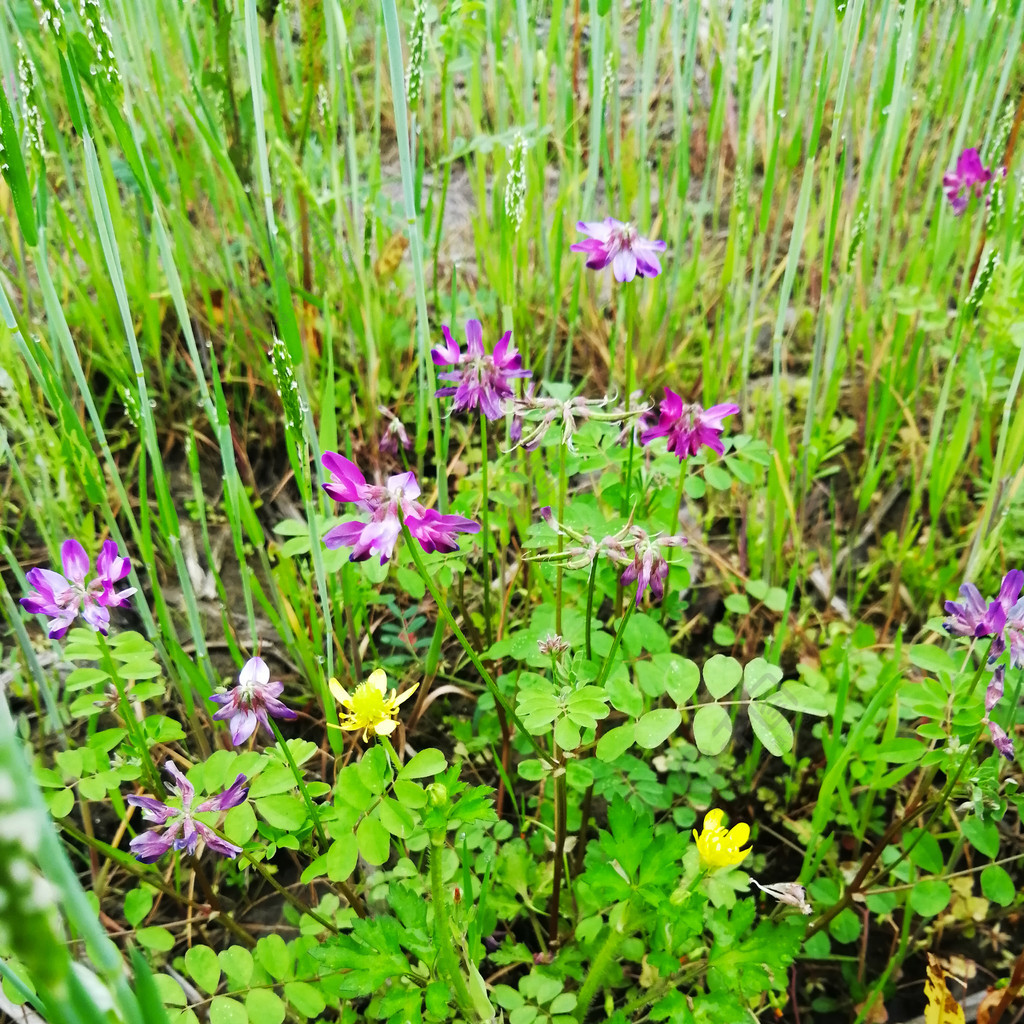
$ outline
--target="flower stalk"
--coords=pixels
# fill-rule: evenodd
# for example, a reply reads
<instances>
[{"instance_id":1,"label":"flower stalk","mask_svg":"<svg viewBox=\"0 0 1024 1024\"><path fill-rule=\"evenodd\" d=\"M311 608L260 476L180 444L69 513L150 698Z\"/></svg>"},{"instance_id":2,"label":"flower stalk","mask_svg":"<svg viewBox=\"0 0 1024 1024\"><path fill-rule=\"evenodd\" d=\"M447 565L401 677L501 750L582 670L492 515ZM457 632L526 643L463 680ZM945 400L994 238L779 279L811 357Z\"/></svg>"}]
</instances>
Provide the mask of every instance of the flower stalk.
<instances>
[{"instance_id":1,"label":"flower stalk","mask_svg":"<svg viewBox=\"0 0 1024 1024\"><path fill-rule=\"evenodd\" d=\"M470 661L474 665L495 701L496 705L502 709L509 720L527 737L538 757L551 766L555 763L535 738L526 729L511 705L502 693L461 629L433 579L428 572L416 547L412 544L407 525L403 523L402 527L408 549L418 573L423 580L434 601L436 606L461 645Z\"/></svg>"},{"instance_id":2,"label":"flower stalk","mask_svg":"<svg viewBox=\"0 0 1024 1024\"><path fill-rule=\"evenodd\" d=\"M453 943L451 919L447 893L443 881L442 864L445 841L444 830L436 830L431 833L429 862L432 902L434 913L434 936L439 963L451 986L460 1012L469 1019L477 1018L467 983L463 975L460 960Z\"/></svg>"},{"instance_id":3,"label":"flower stalk","mask_svg":"<svg viewBox=\"0 0 1024 1024\"><path fill-rule=\"evenodd\" d=\"M593 961L579 993L575 1010L576 1021L581 1024L585 1019L591 1003L604 983L607 974L623 941L632 931L632 905L628 900L622 907L622 912L617 922L609 921L609 932Z\"/></svg>"}]
</instances>

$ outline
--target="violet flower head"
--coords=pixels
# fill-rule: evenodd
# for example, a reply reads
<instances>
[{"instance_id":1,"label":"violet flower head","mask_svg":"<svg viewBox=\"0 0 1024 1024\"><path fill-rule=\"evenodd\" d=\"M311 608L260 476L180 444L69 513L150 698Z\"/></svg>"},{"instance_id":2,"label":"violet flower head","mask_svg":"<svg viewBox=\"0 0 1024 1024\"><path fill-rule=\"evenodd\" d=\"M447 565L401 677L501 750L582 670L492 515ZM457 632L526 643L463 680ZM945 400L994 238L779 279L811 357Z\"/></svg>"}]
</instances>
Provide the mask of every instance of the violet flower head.
<instances>
[{"instance_id":1,"label":"violet flower head","mask_svg":"<svg viewBox=\"0 0 1024 1024\"><path fill-rule=\"evenodd\" d=\"M109 608L124 606L135 591L134 587L115 592L114 584L127 576L130 570L129 558L119 555L116 543L110 540L105 541L96 560L96 576L86 584L91 565L88 556L80 543L72 538L64 541L61 548L62 574L36 566L25 575L34 592L22 598L20 603L31 613L49 615L49 638L62 638L79 614L94 629L106 635L109 625Z\"/></svg>"},{"instance_id":2,"label":"violet flower head","mask_svg":"<svg viewBox=\"0 0 1024 1024\"><path fill-rule=\"evenodd\" d=\"M1005 730L1000 726L986 717L985 722L989 729L991 739L994 746L1003 756L1012 761L1014 758L1014 752L1013 743Z\"/></svg>"},{"instance_id":3,"label":"violet flower head","mask_svg":"<svg viewBox=\"0 0 1024 1024\"><path fill-rule=\"evenodd\" d=\"M951 617L943 623L945 628L951 636L966 637L977 637L989 635L990 631L984 622L990 610L974 583L965 583L959 589L960 602L945 601L945 610Z\"/></svg>"},{"instance_id":4,"label":"violet flower head","mask_svg":"<svg viewBox=\"0 0 1024 1024\"><path fill-rule=\"evenodd\" d=\"M1024 584L1024 571L1012 570L1004 575L998 596L988 606L982 625L981 636L996 635L997 639L992 652L993 656L997 656L1005 649L1004 632L1009 624L1011 617L1020 618L1020 612L1015 609L1019 602Z\"/></svg>"},{"instance_id":5,"label":"violet flower head","mask_svg":"<svg viewBox=\"0 0 1024 1024\"><path fill-rule=\"evenodd\" d=\"M1006 613L1006 620L1002 635L993 642L992 654L1000 653L1008 647L1010 655L1010 666L1016 668L1024 668L1024 598L1020 598Z\"/></svg>"},{"instance_id":6,"label":"violet flower head","mask_svg":"<svg viewBox=\"0 0 1024 1024\"><path fill-rule=\"evenodd\" d=\"M669 573L669 565L660 548L686 545L686 539L681 537L664 537L659 534L651 536L636 526L631 529L636 539L632 561L621 574L620 579L624 586L637 581L635 604L639 608L643 597L649 586L653 598L660 601L664 596L664 585Z\"/></svg>"},{"instance_id":7,"label":"violet flower head","mask_svg":"<svg viewBox=\"0 0 1024 1024\"><path fill-rule=\"evenodd\" d=\"M598 271L611 264L613 276L618 282L630 282L636 277L657 277L662 268L657 254L666 250L666 242L659 240L652 240L642 237L632 225L608 217L603 221L577 222L577 230L589 236L585 241L573 243L569 251L587 253L587 267Z\"/></svg>"},{"instance_id":8,"label":"violet flower head","mask_svg":"<svg viewBox=\"0 0 1024 1024\"><path fill-rule=\"evenodd\" d=\"M258 723L262 725L267 732L273 734L267 715L281 719L295 719L297 714L278 700L284 685L279 681L271 681L269 667L259 656L250 659L243 667L239 675L237 684L226 693L214 694L208 699L222 706L213 716L213 720L228 721L233 745L237 746L246 742L253 735Z\"/></svg>"},{"instance_id":9,"label":"violet flower head","mask_svg":"<svg viewBox=\"0 0 1024 1024\"><path fill-rule=\"evenodd\" d=\"M646 445L656 438L664 437L668 438L668 450L674 452L682 461L691 455L696 455L703 445L721 455L725 451L720 436L724 428L724 418L739 412L739 407L732 403L717 404L705 410L698 404L685 404L679 395L666 387L665 395L660 404L658 425L642 433L640 437L641 443Z\"/></svg>"},{"instance_id":10,"label":"violet flower head","mask_svg":"<svg viewBox=\"0 0 1024 1024\"><path fill-rule=\"evenodd\" d=\"M379 441L379 451L393 456L398 454L399 445L408 451L412 444L405 427L401 420L386 407L380 404L378 411L388 422L386 428Z\"/></svg>"},{"instance_id":11,"label":"violet flower head","mask_svg":"<svg viewBox=\"0 0 1024 1024\"><path fill-rule=\"evenodd\" d=\"M449 552L458 550L456 535L461 532L478 533L480 524L460 515L444 515L419 503L420 489L412 471L389 477L385 485L370 485L357 466L344 456L334 452L324 452L322 462L333 478L322 487L335 501L353 503L362 511L370 513L369 522L354 520L340 524L327 532L323 539L327 548L352 547L350 561L366 560L373 553L379 553L382 566L391 558L404 521L411 535L417 539L424 550Z\"/></svg>"},{"instance_id":12,"label":"violet flower head","mask_svg":"<svg viewBox=\"0 0 1024 1024\"><path fill-rule=\"evenodd\" d=\"M985 697L985 707L986 715L989 714L1002 698L1004 692L1005 678L1005 665L999 665L994 670L990 681L986 688Z\"/></svg>"},{"instance_id":13,"label":"violet flower head","mask_svg":"<svg viewBox=\"0 0 1024 1024\"><path fill-rule=\"evenodd\" d=\"M983 196L985 186L993 177L992 171L982 164L978 149L968 148L961 153L957 161L955 170L946 173L943 178L943 185L948 199L956 216L960 217L967 208L972 190L977 197Z\"/></svg>"},{"instance_id":14,"label":"violet flower head","mask_svg":"<svg viewBox=\"0 0 1024 1024\"><path fill-rule=\"evenodd\" d=\"M167 760L163 768L175 781L169 786L181 797L181 808L171 807L151 797L130 795L125 799L129 805L143 808L143 818L163 828L162 832L155 828L139 834L130 843L131 852L143 863L153 863L173 848L192 854L201 838L209 849L231 859L241 852L241 848L217 836L210 827L194 817L196 813L227 810L243 802L247 796L246 777L240 773L232 785L222 793L211 797L194 807L195 789L171 760Z\"/></svg>"},{"instance_id":15,"label":"violet flower head","mask_svg":"<svg viewBox=\"0 0 1024 1024\"><path fill-rule=\"evenodd\" d=\"M435 347L430 354L436 366L453 366L452 370L438 374L438 379L452 384L436 390L437 397L454 396L454 409L462 411L479 410L489 421L503 418L507 404L514 396L512 381L516 378L529 378L532 372L522 367L522 358L511 342L511 331L505 332L496 344L491 355L484 350L482 323L473 318L466 323L467 351L463 352L446 324L442 328L446 345Z\"/></svg>"}]
</instances>

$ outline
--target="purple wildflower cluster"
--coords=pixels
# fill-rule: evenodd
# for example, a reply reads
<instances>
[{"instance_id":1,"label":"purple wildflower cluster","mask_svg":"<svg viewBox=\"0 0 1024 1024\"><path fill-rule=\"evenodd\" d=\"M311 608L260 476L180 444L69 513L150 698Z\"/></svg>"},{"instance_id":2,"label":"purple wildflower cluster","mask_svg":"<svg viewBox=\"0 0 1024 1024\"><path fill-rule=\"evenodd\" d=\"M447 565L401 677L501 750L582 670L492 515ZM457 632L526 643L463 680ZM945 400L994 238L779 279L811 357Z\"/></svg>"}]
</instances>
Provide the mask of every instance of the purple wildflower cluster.
<instances>
[{"instance_id":1,"label":"purple wildflower cluster","mask_svg":"<svg viewBox=\"0 0 1024 1024\"><path fill-rule=\"evenodd\" d=\"M618 567L625 567L619 579L625 585L637 583L635 598L636 608L640 607L644 594L650 589L653 599L662 600L664 595L664 584L669 572L669 564L661 550L687 545L686 538L681 536L667 536L660 533L651 534L630 521L618 531L596 538L589 532L582 532L556 520L549 506L541 509L541 515L554 531L575 542L561 552L537 556L537 561L561 561L567 568L577 570L591 565L595 559L603 554Z\"/></svg>"},{"instance_id":2,"label":"purple wildflower cluster","mask_svg":"<svg viewBox=\"0 0 1024 1024\"><path fill-rule=\"evenodd\" d=\"M370 485L353 461L335 452L324 452L322 462L333 478L322 487L337 502L354 504L362 511L370 514L370 521L353 520L334 527L323 537L327 548L352 547L351 561L366 560L372 552L379 553L382 566L391 558L404 521L410 533L426 552L458 550L457 533L479 533L480 524L460 515L446 515L425 507L415 500L421 493L413 471L390 476L385 485Z\"/></svg>"},{"instance_id":3,"label":"purple wildflower cluster","mask_svg":"<svg viewBox=\"0 0 1024 1024\"><path fill-rule=\"evenodd\" d=\"M512 383L513 379L531 377L530 371L523 368L521 356L511 342L511 331L505 331L490 354L484 350L482 323L472 318L465 326L467 349L464 353L445 324L442 329L446 345L435 347L430 354L436 366L453 366L453 370L438 375L440 380L451 382L451 386L442 387L435 392L438 397L454 396L454 409L460 411L479 411L489 420L498 420L504 417L508 402L514 397Z\"/></svg>"},{"instance_id":4,"label":"purple wildflower cluster","mask_svg":"<svg viewBox=\"0 0 1024 1024\"><path fill-rule=\"evenodd\" d=\"M956 216L961 216L967 208L972 193L979 198L984 195L986 185L994 179L995 175L992 170L983 165L978 150L974 148L968 148L960 154L954 170L946 173L943 178L943 185L948 199ZM1006 169L1002 168L1002 176L1006 175Z\"/></svg>"},{"instance_id":5,"label":"purple wildflower cluster","mask_svg":"<svg viewBox=\"0 0 1024 1024\"><path fill-rule=\"evenodd\" d=\"M62 638L79 614L94 629L106 635L110 622L109 608L125 606L136 589L130 588L115 592L114 585L130 573L130 563L127 557L119 556L116 543L111 540L105 541L96 560L96 577L85 583L92 564L82 545L76 539L66 539L61 546L62 575L53 570L37 567L26 573L26 580L35 592L22 598L21 603L29 612L51 616L48 626L50 638Z\"/></svg>"},{"instance_id":6,"label":"purple wildflower cluster","mask_svg":"<svg viewBox=\"0 0 1024 1024\"><path fill-rule=\"evenodd\" d=\"M698 404L685 404L679 395L665 387L665 397L661 400L659 421L656 426L641 433L640 440L645 445L658 438L664 437L668 439L668 450L675 453L681 461L692 455L696 455L703 445L720 454L725 452L720 436L724 428L724 419L739 412L739 407L733 403L717 404L705 410Z\"/></svg>"},{"instance_id":7,"label":"purple wildflower cluster","mask_svg":"<svg viewBox=\"0 0 1024 1024\"><path fill-rule=\"evenodd\" d=\"M589 236L585 241L574 243L570 246L570 251L584 253L588 256L586 266L591 269L600 270L611 264L613 277L620 282L630 282L636 277L657 277L662 270L658 255L666 250L666 242L658 240L650 240L639 235L634 226L609 217L602 221L589 222L581 221L577 223L577 230Z\"/></svg>"},{"instance_id":8,"label":"purple wildflower cluster","mask_svg":"<svg viewBox=\"0 0 1024 1024\"><path fill-rule=\"evenodd\" d=\"M1024 668L1024 597L1020 596L1024 588L1024 571L1014 569L1004 575L997 598L986 603L974 583L964 583L959 590L960 601L946 601L945 610L951 616L944 624L949 635L974 639L990 637L989 662L992 666L1005 652L1009 652L1009 667L1019 669ZM1013 744L1007 733L988 717L1003 696L1006 666L1001 664L995 667L986 690L985 701L986 719L994 745L1006 757L1013 758Z\"/></svg>"},{"instance_id":9,"label":"purple wildflower cluster","mask_svg":"<svg viewBox=\"0 0 1024 1024\"><path fill-rule=\"evenodd\" d=\"M267 732L273 734L267 715L280 719L295 719L298 715L279 701L283 688L281 681L271 681L269 668L263 659L257 656L250 659L242 668L236 685L226 693L212 695L209 700L222 706L213 716L213 720L228 720L233 745L237 746L246 742L255 731L258 724L262 725Z\"/></svg>"},{"instance_id":10,"label":"purple wildflower cluster","mask_svg":"<svg viewBox=\"0 0 1024 1024\"><path fill-rule=\"evenodd\" d=\"M130 841L130 849L142 863L153 863L173 848L193 854L200 839L214 852L233 858L240 852L241 848L219 837L209 826L195 818L196 813L225 811L242 803L247 796L246 777L240 773L227 790L204 801L194 808L195 788L169 759L163 767L174 781L169 788L178 794L181 800L181 808L169 806L151 797L130 795L125 799L129 805L142 808L144 818L162 828L162 832L154 829L141 833Z\"/></svg>"}]
</instances>

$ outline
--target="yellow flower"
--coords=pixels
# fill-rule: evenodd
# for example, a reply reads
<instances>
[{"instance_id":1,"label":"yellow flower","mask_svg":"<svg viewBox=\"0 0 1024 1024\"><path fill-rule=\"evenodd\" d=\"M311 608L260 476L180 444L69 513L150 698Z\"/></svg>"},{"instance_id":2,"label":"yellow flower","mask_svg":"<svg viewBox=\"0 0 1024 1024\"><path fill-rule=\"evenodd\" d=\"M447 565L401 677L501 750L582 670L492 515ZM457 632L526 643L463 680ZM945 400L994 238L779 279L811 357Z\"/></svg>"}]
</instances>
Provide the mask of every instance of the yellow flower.
<instances>
[{"instance_id":1,"label":"yellow flower","mask_svg":"<svg viewBox=\"0 0 1024 1024\"><path fill-rule=\"evenodd\" d=\"M708 870L737 865L742 862L751 851L749 847L744 850L740 849L750 836L750 826L744 823L737 824L729 831L722 824L724 812L718 808L707 811L701 832L693 831L702 866Z\"/></svg>"},{"instance_id":2,"label":"yellow flower","mask_svg":"<svg viewBox=\"0 0 1024 1024\"><path fill-rule=\"evenodd\" d=\"M371 732L379 736L389 736L397 726L396 716L400 704L412 695L417 688L418 683L399 695L388 689L386 673L381 669L377 669L350 694L345 689L336 678L331 678L329 682L330 691L343 709L339 723L341 729L350 731L363 730L363 741L367 740Z\"/></svg>"}]
</instances>

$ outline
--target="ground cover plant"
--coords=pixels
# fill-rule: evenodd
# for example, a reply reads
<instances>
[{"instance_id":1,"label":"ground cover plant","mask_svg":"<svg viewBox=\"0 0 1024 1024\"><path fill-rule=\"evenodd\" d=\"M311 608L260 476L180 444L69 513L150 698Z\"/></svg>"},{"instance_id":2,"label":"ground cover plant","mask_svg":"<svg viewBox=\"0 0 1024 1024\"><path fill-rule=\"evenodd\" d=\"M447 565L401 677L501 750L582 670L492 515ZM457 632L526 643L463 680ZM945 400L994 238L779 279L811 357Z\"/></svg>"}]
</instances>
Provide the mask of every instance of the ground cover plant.
<instances>
[{"instance_id":1,"label":"ground cover plant","mask_svg":"<svg viewBox=\"0 0 1024 1024\"><path fill-rule=\"evenodd\" d=\"M0 600L0 1015L53 1022L511 1021L870 1022L905 1019L1011 1021L1022 1014L1020 694L1024 656L1024 444L1020 153L1024 4L551 0L341 3L336 0L5 0L0 27L0 342Z\"/></svg>"}]
</instances>

